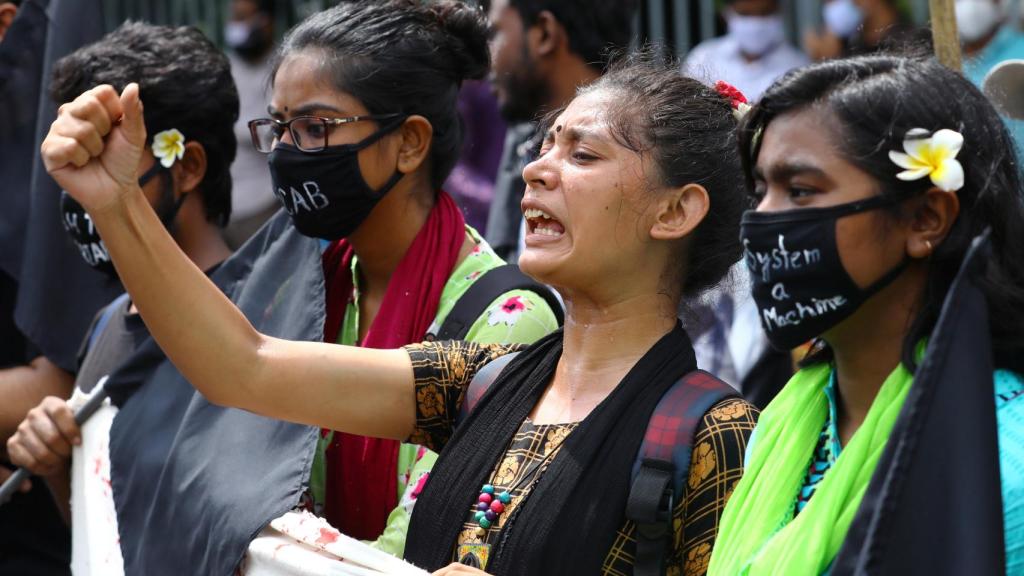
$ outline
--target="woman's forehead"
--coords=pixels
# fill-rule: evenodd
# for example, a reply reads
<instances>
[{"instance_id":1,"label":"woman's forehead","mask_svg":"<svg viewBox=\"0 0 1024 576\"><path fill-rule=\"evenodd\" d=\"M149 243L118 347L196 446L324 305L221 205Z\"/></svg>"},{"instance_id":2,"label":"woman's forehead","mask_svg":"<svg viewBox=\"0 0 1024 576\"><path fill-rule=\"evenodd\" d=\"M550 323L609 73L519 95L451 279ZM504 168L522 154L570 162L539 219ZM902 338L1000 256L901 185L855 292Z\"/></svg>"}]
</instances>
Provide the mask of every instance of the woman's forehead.
<instances>
[{"instance_id":1,"label":"woman's forehead","mask_svg":"<svg viewBox=\"0 0 1024 576\"><path fill-rule=\"evenodd\" d=\"M357 115L366 113L366 106L352 95L333 86L320 54L305 51L285 57L278 69L274 78L272 101L272 107L278 113L293 114L299 109L309 108L311 104L326 104L328 109L338 110L341 115Z\"/></svg>"},{"instance_id":2,"label":"woman's forehead","mask_svg":"<svg viewBox=\"0 0 1024 576\"><path fill-rule=\"evenodd\" d=\"M756 161L755 176L771 182L785 182L800 176L824 177L834 182L840 182L855 186L871 186L875 178L853 163L847 155L850 151L844 149L845 143L838 120L831 111L823 107L816 106L782 114L771 121L764 131L761 147Z\"/></svg>"},{"instance_id":3,"label":"woman's forehead","mask_svg":"<svg viewBox=\"0 0 1024 576\"><path fill-rule=\"evenodd\" d=\"M551 123L548 127L547 138L565 136L578 139L585 137L595 139L610 139L610 128L608 120L609 100L586 93L576 97L570 103Z\"/></svg>"},{"instance_id":4,"label":"woman's forehead","mask_svg":"<svg viewBox=\"0 0 1024 576\"><path fill-rule=\"evenodd\" d=\"M593 128L606 125L611 101L600 91L581 94L574 98L555 120L553 124L587 126Z\"/></svg>"},{"instance_id":5,"label":"woman's forehead","mask_svg":"<svg viewBox=\"0 0 1024 576\"><path fill-rule=\"evenodd\" d=\"M763 169L770 165L797 161L805 163L822 163L832 159L841 160L834 141L834 119L831 114L819 108L815 107L785 113L773 119L765 128L757 160L758 167Z\"/></svg>"}]
</instances>

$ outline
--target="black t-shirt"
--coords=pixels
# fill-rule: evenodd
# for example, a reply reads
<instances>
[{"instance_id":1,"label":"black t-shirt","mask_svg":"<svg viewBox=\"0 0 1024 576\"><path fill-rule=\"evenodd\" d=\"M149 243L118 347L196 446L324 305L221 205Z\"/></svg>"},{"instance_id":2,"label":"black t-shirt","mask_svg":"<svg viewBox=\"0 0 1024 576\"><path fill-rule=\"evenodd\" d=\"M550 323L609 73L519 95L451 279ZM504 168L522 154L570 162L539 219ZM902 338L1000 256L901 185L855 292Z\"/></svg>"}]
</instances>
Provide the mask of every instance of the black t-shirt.
<instances>
[{"instance_id":1,"label":"black t-shirt","mask_svg":"<svg viewBox=\"0 0 1024 576\"><path fill-rule=\"evenodd\" d=\"M84 392L90 392L101 378L110 374L124 362L148 336L144 323L137 313L131 313L131 302L125 295L115 300L97 314L81 346L79 354L79 370L76 377L76 386Z\"/></svg>"}]
</instances>

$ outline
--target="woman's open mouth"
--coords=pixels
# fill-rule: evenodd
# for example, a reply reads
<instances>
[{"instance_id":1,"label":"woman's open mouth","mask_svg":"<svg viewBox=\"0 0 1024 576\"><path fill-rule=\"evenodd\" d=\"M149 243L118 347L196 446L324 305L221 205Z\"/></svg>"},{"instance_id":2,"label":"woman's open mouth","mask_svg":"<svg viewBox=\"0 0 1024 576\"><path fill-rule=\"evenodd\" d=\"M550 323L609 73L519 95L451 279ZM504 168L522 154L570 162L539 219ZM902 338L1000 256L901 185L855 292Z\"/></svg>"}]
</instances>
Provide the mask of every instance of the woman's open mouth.
<instances>
[{"instance_id":1,"label":"woman's open mouth","mask_svg":"<svg viewBox=\"0 0 1024 576\"><path fill-rule=\"evenodd\" d=\"M542 210L534 208L524 210L524 216L526 220L528 233L555 238L562 236L565 232L564 226L557 220Z\"/></svg>"}]
</instances>

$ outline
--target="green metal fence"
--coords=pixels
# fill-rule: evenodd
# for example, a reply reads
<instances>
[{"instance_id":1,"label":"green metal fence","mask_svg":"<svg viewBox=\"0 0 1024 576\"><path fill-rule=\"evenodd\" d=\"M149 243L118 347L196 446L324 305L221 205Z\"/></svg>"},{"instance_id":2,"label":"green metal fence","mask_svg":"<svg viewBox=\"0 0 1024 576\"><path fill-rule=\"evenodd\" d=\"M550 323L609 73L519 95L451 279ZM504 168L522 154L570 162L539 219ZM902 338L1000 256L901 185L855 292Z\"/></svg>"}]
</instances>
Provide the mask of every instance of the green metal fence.
<instances>
[{"instance_id":1,"label":"green metal fence","mask_svg":"<svg viewBox=\"0 0 1024 576\"><path fill-rule=\"evenodd\" d=\"M218 43L222 43L224 25L228 16L229 0L102 0L107 31L112 30L126 20L141 20L158 24L179 25L194 25ZM337 0L300 0L282 1L276 2L275 31L279 36L300 20L337 2Z\"/></svg>"},{"instance_id":2,"label":"green metal fence","mask_svg":"<svg viewBox=\"0 0 1024 576\"><path fill-rule=\"evenodd\" d=\"M651 40L664 44L681 55L701 40L720 34L722 30L716 11L724 0L642 0L640 14L636 23L638 41ZM217 42L221 42L229 4L228 0L103 0L107 28L111 30L126 19L138 19L163 24L189 24L197 26ZM820 26L822 0L782 0L790 38L795 44L805 30ZM303 18L336 3L338 0L279 0L276 4L276 32L280 35ZM898 0L903 10L917 23L927 22L928 0Z\"/></svg>"}]
</instances>

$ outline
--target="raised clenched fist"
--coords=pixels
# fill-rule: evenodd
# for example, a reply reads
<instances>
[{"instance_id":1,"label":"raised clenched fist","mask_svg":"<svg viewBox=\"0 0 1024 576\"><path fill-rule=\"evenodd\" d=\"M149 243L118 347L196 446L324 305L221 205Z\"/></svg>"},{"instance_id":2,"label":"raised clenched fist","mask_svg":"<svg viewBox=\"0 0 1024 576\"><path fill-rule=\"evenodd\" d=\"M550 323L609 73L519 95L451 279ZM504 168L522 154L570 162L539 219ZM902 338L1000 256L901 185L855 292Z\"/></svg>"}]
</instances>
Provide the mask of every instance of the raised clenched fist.
<instances>
[{"instance_id":1,"label":"raised clenched fist","mask_svg":"<svg viewBox=\"0 0 1024 576\"><path fill-rule=\"evenodd\" d=\"M137 188L137 168L145 145L146 135L138 85L134 83L128 85L120 95L109 85L98 86L84 93L74 100L61 106L58 115L41 146L41 154L47 170L60 186L83 205L91 213L105 208L119 201L125 193Z\"/></svg>"}]
</instances>

